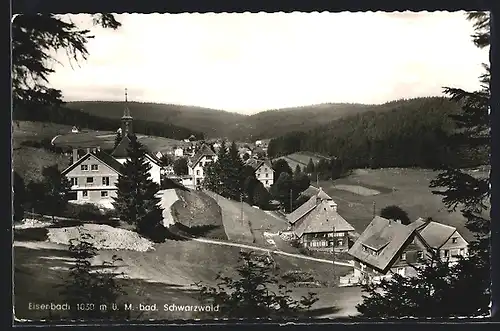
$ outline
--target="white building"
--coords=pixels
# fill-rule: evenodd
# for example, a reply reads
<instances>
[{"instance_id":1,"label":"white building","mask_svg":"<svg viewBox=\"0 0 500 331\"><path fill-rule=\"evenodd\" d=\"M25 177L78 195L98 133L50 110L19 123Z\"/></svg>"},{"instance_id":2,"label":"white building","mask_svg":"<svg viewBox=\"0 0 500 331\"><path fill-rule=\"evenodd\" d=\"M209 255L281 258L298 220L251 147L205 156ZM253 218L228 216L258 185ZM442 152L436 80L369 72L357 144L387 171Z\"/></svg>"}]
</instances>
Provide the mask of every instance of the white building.
<instances>
[{"instance_id":1,"label":"white building","mask_svg":"<svg viewBox=\"0 0 500 331\"><path fill-rule=\"evenodd\" d=\"M204 170L205 166L210 163L216 162L217 156L214 152L208 145L204 144L192 158L188 162L188 175L192 177L193 186L196 187L202 184L205 177Z\"/></svg>"}]
</instances>

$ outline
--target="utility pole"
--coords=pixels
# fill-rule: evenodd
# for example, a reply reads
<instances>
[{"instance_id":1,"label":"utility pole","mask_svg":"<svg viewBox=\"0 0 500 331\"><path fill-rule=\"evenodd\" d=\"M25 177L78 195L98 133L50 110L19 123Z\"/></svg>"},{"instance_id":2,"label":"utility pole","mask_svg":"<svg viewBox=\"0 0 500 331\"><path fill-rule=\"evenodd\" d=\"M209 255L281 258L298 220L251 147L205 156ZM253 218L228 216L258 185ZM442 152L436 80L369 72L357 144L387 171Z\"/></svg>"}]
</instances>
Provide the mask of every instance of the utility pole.
<instances>
[{"instance_id":1,"label":"utility pole","mask_svg":"<svg viewBox=\"0 0 500 331\"><path fill-rule=\"evenodd\" d=\"M319 175L317 171L316 173L316 182L318 189L319 187Z\"/></svg>"},{"instance_id":2,"label":"utility pole","mask_svg":"<svg viewBox=\"0 0 500 331\"><path fill-rule=\"evenodd\" d=\"M292 212L293 208L293 189L290 189L290 212Z\"/></svg>"},{"instance_id":3,"label":"utility pole","mask_svg":"<svg viewBox=\"0 0 500 331\"><path fill-rule=\"evenodd\" d=\"M240 194L240 219L243 220L243 194Z\"/></svg>"},{"instance_id":4,"label":"utility pole","mask_svg":"<svg viewBox=\"0 0 500 331\"><path fill-rule=\"evenodd\" d=\"M376 204L374 200L373 205L373 219L376 215Z\"/></svg>"}]
</instances>

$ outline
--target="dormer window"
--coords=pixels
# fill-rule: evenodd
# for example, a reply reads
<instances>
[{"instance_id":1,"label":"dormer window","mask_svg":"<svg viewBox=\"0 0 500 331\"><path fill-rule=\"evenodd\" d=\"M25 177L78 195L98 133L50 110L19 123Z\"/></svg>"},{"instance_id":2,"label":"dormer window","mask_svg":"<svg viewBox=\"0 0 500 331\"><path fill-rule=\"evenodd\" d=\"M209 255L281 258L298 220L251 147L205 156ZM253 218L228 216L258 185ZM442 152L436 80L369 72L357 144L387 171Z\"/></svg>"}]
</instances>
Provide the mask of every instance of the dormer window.
<instances>
[{"instance_id":1,"label":"dormer window","mask_svg":"<svg viewBox=\"0 0 500 331\"><path fill-rule=\"evenodd\" d=\"M406 259L406 253L402 253L401 256L401 260L405 261Z\"/></svg>"}]
</instances>

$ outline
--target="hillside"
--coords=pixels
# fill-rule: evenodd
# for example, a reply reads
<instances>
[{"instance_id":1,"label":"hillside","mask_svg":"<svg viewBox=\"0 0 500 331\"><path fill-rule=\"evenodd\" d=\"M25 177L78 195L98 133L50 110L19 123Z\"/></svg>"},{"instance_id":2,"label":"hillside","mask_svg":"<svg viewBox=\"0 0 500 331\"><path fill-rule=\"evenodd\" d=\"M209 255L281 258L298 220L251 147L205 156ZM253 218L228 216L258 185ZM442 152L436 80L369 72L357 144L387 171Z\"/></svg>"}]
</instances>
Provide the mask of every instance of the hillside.
<instances>
[{"instance_id":1,"label":"hillside","mask_svg":"<svg viewBox=\"0 0 500 331\"><path fill-rule=\"evenodd\" d=\"M129 107L134 118L138 120L151 121L159 123L166 123L203 133L207 138L226 137L231 140L252 141L259 139L273 138L296 131L307 131L345 117L370 112L382 113L390 111L422 99L413 99L411 100L398 100L379 105L348 104L332 103L298 107L268 110L251 115L244 115L226 111L199 107L164 104L129 102ZM90 101L68 102L67 107L78 111L96 116L112 119L119 119L122 115L124 102Z\"/></svg>"},{"instance_id":2,"label":"hillside","mask_svg":"<svg viewBox=\"0 0 500 331\"><path fill-rule=\"evenodd\" d=\"M93 114L81 111L77 109L65 107L57 108L40 108L35 111L20 108L16 108L13 112L13 120L18 121L33 121L49 123L54 123L73 126L75 125L81 128L85 128L103 131L111 131L115 132L120 125L119 117L115 118L107 117L107 110L101 109L102 113ZM199 139L203 139L204 135L201 132L167 122L158 122L155 117L147 118L141 119L139 118L134 120L134 131L146 135L157 136L181 140L193 135ZM123 114L123 103L119 103Z\"/></svg>"},{"instance_id":3,"label":"hillside","mask_svg":"<svg viewBox=\"0 0 500 331\"><path fill-rule=\"evenodd\" d=\"M325 155L338 157L342 162L345 169L361 168L406 167L439 168L446 166L468 167L484 164L483 154L470 151L451 149L449 142L449 136L456 128L449 115L456 113L459 109L460 105L447 99L435 97L405 100L389 103L382 106L373 106L374 110L342 118L309 130L303 130L288 133L271 141L267 151L272 158L301 151L309 151Z\"/></svg>"},{"instance_id":4,"label":"hillside","mask_svg":"<svg viewBox=\"0 0 500 331\"><path fill-rule=\"evenodd\" d=\"M162 123L169 123L173 125L185 128L198 132L203 132L205 136L210 138L224 136L241 121L244 121L245 115L207 108L166 104L129 102L129 108L134 119ZM123 102L90 101L67 102L67 107L92 115L112 119L119 119L123 114Z\"/></svg>"}]
</instances>

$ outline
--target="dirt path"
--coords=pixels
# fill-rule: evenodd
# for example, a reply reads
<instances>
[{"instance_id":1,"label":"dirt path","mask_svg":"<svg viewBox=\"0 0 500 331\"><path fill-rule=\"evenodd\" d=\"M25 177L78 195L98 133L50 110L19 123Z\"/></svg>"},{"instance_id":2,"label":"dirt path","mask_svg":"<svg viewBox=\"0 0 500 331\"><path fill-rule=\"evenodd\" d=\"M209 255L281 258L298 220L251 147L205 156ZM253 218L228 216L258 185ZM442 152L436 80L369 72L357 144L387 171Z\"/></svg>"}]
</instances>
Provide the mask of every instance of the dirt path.
<instances>
[{"instance_id":1,"label":"dirt path","mask_svg":"<svg viewBox=\"0 0 500 331\"><path fill-rule=\"evenodd\" d=\"M235 247L257 251L260 251L270 253L302 259L324 263L332 264L350 267L354 268L353 264L347 262L335 261L324 259L316 258L298 254L290 253L285 252L277 249L272 249L243 244L228 242L214 240L210 239L200 238L190 238L192 240L205 243L210 244Z\"/></svg>"}]
</instances>

